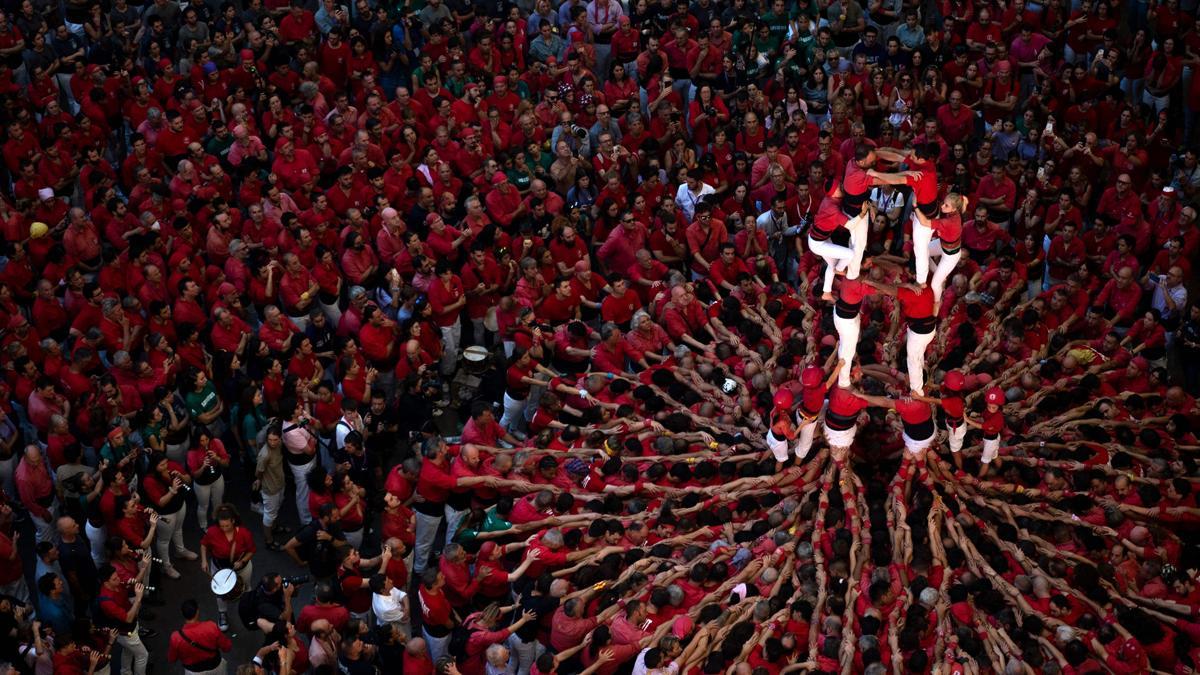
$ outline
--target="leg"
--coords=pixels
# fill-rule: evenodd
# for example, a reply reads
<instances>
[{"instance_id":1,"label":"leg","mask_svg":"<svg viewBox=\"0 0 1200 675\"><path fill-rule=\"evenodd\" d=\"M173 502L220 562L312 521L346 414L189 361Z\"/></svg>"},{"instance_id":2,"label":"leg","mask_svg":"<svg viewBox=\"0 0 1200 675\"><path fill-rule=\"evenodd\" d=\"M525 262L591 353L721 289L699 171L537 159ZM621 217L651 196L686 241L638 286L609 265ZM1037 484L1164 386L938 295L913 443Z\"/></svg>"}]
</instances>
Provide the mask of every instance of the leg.
<instances>
[{"instance_id":1,"label":"leg","mask_svg":"<svg viewBox=\"0 0 1200 675\"><path fill-rule=\"evenodd\" d=\"M461 335L461 322L457 319L453 325L441 328L444 350L441 366L442 374L447 376L453 373L457 357L457 353L459 342Z\"/></svg>"},{"instance_id":2,"label":"leg","mask_svg":"<svg viewBox=\"0 0 1200 675\"><path fill-rule=\"evenodd\" d=\"M264 537L267 543L271 545L274 541L273 531L284 497L285 491L282 490L275 494L268 494L262 491L263 517L263 523Z\"/></svg>"},{"instance_id":3,"label":"leg","mask_svg":"<svg viewBox=\"0 0 1200 675\"><path fill-rule=\"evenodd\" d=\"M455 535L460 524L467 514L467 510L456 510L447 505L444 508L445 517L447 525L447 529L445 543L447 545L453 542Z\"/></svg>"},{"instance_id":4,"label":"leg","mask_svg":"<svg viewBox=\"0 0 1200 675\"><path fill-rule=\"evenodd\" d=\"M951 254L942 254L939 260L931 282L931 286L935 296L936 302L940 302L945 283L956 267L961 257L961 252ZM934 244L940 252L941 247L939 242L935 242Z\"/></svg>"},{"instance_id":5,"label":"leg","mask_svg":"<svg viewBox=\"0 0 1200 675\"><path fill-rule=\"evenodd\" d=\"M526 399L514 399L506 392L503 398L503 407L504 411L500 423L503 427L510 431L518 430L523 424Z\"/></svg>"},{"instance_id":6,"label":"leg","mask_svg":"<svg viewBox=\"0 0 1200 675\"><path fill-rule=\"evenodd\" d=\"M906 359L909 382L909 387L913 391L923 395L923 372L925 356L925 350L935 334L933 331L927 334L915 333L910 328L907 332L906 349Z\"/></svg>"},{"instance_id":7,"label":"leg","mask_svg":"<svg viewBox=\"0 0 1200 675\"><path fill-rule=\"evenodd\" d=\"M176 520L179 514L160 514L155 535L155 546L157 557L163 561L162 569L164 574L171 578L179 578L180 574L175 569L171 563L170 546L176 526Z\"/></svg>"},{"instance_id":8,"label":"leg","mask_svg":"<svg viewBox=\"0 0 1200 675\"><path fill-rule=\"evenodd\" d=\"M295 485L295 497L298 514L301 525L307 525L312 519L308 506L308 500L309 490L307 484L307 473L314 467L315 459L303 465L290 465Z\"/></svg>"},{"instance_id":9,"label":"leg","mask_svg":"<svg viewBox=\"0 0 1200 675\"><path fill-rule=\"evenodd\" d=\"M811 449L816 429L816 419L806 423L800 427L796 445L795 453L799 461L806 458Z\"/></svg>"},{"instance_id":10,"label":"leg","mask_svg":"<svg viewBox=\"0 0 1200 675\"><path fill-rule=\"evenodd\" d=\"M815 241L810 237L808 241L810 250L825 260L828 266L825 275L825 282L823 288L823 293L831 293L834 268L846 269L855 252L850 248L835 244L829 240Z\"/></svg>"},{"instance_id":11,"label":"leg","mask_svg":"<svg viewBox=\"0 0 1200 675\"><path fill-rule=\"evenodd\" d=\"M834 314L834 325L839 337L837 350L839 361L845 361L846 365L839 370L838 387L850 387L850 376L856 352L860 329L860 318L848 319L840 317Z\"/></svg>"},{"instance_id":12,"label":"leg","mask_svg":"<svg viewBox=\"0 0 1200 675\"><path fill-rule=\"evenodd\" d=\"M188 508L185 504L176 515L173 529L171 539L175 556L187 560L193 560L197 558L197 554L189 550L184 546L183 537L183 524L186 518Z\"/></svg>"},{"instance_id":13,"label":"leg","mask_svg":"<svg viewBox=\"0 0 1200 675\"><path fill-rule=\"evenodd\" d=\"M862 214L850 219L846 224L846 228L850 231L851 245L853 252L847 270L847 279L857 279L859 275L862 261L868 241L870 220L867 214Z\"/></svg>"},{"instance_id":14,"label":"leg","mask_svg":"<svg viewBox=\"0 0 1200 675\"><path fill-rule=\"evenodd\" d=\"M118 641L121 645L123 653L127 654L132 662L132 671L133 675L145 675L149 656L147 649L142 642L136 629L131 635L118 637ZM124 655L122 658L122 671L126 672L126 659Z\"/></svg>"},{"instance_id":15,"label":"leg","mask_svg":"<svg viewBox=\"0 0 1200 675\"><path fill-rule=\"evenodd\" d=\"M196 496L197 506L196 516L201 531L206 531L208 527L208 514L213 485L204 485L197 483L193 483L194 491Z\"/></svg>"},{"instance_id":16,"label":"leg","mask_svg":"<svg viewBox=\"0 0 1200 675\"><path fill-rule=\"evenodd\" d=\"M420 575L425 569L431 553L438 529L442 521L442 516L429 516L417 510L416 514L415 550L413 568L413 575Z\"/></svg>"},{"instance_id":17,"label":"leg","mask_svg":"<svg viewBox=\"0 0 1200 675\"><path fill-rule=\"evenodd\" d=\"M914 214L912 218L913 238L913 250L915 269L915 279L918 284L924 285L928 277L930 250L930 242L932 238L932 228L921 224Z\"/></svg>"}]
</instances>

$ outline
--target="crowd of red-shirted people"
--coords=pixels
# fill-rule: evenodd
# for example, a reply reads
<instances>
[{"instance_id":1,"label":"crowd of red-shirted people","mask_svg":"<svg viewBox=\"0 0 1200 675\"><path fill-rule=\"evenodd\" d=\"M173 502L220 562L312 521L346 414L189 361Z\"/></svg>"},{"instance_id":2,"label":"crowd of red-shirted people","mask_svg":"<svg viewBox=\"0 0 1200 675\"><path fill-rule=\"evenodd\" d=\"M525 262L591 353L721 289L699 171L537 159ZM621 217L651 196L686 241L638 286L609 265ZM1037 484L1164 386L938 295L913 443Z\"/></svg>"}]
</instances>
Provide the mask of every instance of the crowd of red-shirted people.
<instances>
[{"instance_id":1,"label":"crowd of red-shirted people","mask_svg":"<svg viewBox=\"0 0 1200 675\"><path fill-rule=\"evenodd\" d=\"M830 0L565 0L379 2L326 0L74 0L62 4L23 0L0 11L3 186L0 221L0 674L137 675L178 667L193 675L402 672L406 675L783 675L787 673L1193 673L1200 662L1199 472L1200 306L1189 297L1199 256L1200 25L1194 0ZM209 580L217 601L179 595L194 574Z\"/></svg>"}]
</instances>

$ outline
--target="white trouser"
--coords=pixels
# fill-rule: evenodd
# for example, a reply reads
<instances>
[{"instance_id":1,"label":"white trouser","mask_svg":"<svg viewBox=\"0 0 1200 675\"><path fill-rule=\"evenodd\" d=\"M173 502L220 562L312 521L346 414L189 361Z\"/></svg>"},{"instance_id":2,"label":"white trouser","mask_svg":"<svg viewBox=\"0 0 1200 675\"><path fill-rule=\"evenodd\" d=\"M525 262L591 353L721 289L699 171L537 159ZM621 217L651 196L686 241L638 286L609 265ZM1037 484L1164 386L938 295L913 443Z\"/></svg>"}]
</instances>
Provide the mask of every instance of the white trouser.
<instances>
[{"instance_id":1,"label":"white trouser","mask_svg":"<svg viewBox=\"0 0 1200 675\"><path fill-rule=\"evenodd\" d=\"M251 582L252 578L252 562L248 562L242 569L236 571L237 576L241 581L243 591L247 591L252 590ZM216 604L219 612L224 613L228 611L228 602L220 596L216 596ZM209 563L209 571L210 577L219 570L210 556Z\"/></svg>"},{"instance_id":2,"label":"white trouser","mask_svg":"<svg viewBox=\"0 0 1200 675\"><path fill-rule=\"evenodd\" d=\"M930 251L930 243L933 237L933 232L931 227L922 224L914 212L911 218L915 272L915 282L924 286L928 278Z\"/></svg>"},{"instance_id":3,"label":"white trouser","mask_svg":"<svg viewBox=\"0 0 1200 675\"><path fill-rule=\"evenodd\" d=\"M148 651L142 642L137 627L129 634L119 633L116 642L121 648L121 675L145 675L149 656Z\"/></svg>"},{"instance_id":4,"label":"white trouser","mask_svg":"<svg viewBox=\"0 0 1200 675\"><path fill-rule=\"evenodd\" d=\"M823 430L828 445L832 448L847 448L851 447L856 435L857 427L855 426L845 430L838 430L832 429L825 425Z\"/></svg>"},{"instance_id":5,"label":"white trouser","mask_svg":"<svg viewBox=\"0 0 1200 675\"><path fill-rule=\"evenodd\" d=\"M307 483L307 475L315 465L316 461L315 457L304 465L289 464L295 485L295 497L298 514L301 525L308 525L312 519L308 504L309 489Z\"/></svg>"},{"instance_id":6,"label":"white trouser","mask_svg":"<svg viewBox=\"0 0 1200 675\"><path fill-rule=\"evenodd\" d=\"M360 527L359 529L352 531L343 531L348 544L355 549L361 549L364 531L364 527Z\"/></svg>"},{"instance_id":7,"label":"white trouser","mask_svg":"<svg viewBox=\"0 0 1200 675\"><path fill-rule=\"evenodd\" d=\"M210 504L214 512L217 506L221 504L224 496L225 482L222 476L209 485L202 485L193 481L193 486L197 501L197 519L201 530L205 531L208 527L208 515Z\"/></svg>"},{"instance_id":8,"label":"white trouser","mask_svg":"<svg viewBox=\"0 0 1200 675\"><path fill-rule=\"evenodd\" d=\"M835 271L842 271L847 269L854 255L853 249L833 243L830 239L820 240L815 240L810 236L808 240L809 248L812 252L825 260L826 264L822 289L822 293L831 293Z\"/></svg>"},{"instance_id":9,"label":"white trouser","mask_svg":"<svg viewBox=\"0 0 1200 675\"><path fill-rule=\"evenodd\" d=\"M861 214L850 219L845 226L850 231L850 240L853 256L846 270L847 279L857 279L861 269L861 265L869 237L869 214Z\"/></svg>"},{"instance_id":10,"label":"white trouser","mask_svg":"<svg viewBox=\"0 0 1200 675\"><path fill-rule=\"evenodd\" d=\"M983 438L983 449L981 461L985 465L990 463L999 455L1000 441L999 436L991 439Z\"/></svg>"},{"instance_id":11,"label":"white trouser","mask_svg":"<svg viewBox=\"0 0 1200 675\"><path fill-rule=\"evenodd\" d=\"M187 507L185 503L175 514L160 514L156 530L156 537L155 544L157 555L166 567L172 567L170 556L172 548L177 554L186 550L183 541L183 525L187 512Z\"/></svg>"},{"instance_id":12,"label":"white trouser","mask_svg":"<svg viewBox=\"0 0 1200 675\"><path fill-rule=\"evenodd\" d=\"M932 444L936 437L936 434L925 439L913 439L906 432L902 432L902 437L907 453L914 455L920 455L926 451Z\"/></svg>"},{"instance_id":13,"label":"white trouser","mask_svg":"<svg viewBox=\"0 0 1200 675\"><path fill-rule=\"evenodd\" d=\"M520 431L524 427L525 415L525 411L528 399L514 399L506 392L503 397L503 414L501 418L500 423L507 431Z\"/></svg>"},{"instance_id":14,"label":"white trouser","mask_svg":"<svg viewBox=\"0 0 1200 675\"><path fill-rule=\"evenodd\" d=\"M184 668L183 672L187 675L226 675L228 671L226 662L223 658L218 666L210 670L200 671L195 671Z\"/></svg>"},{"instance_id":15,"label":"white trouser","mask_svg":"<svg viewBox=\"0 0 1200 675\"><path fill-rule=\"evenodd\" d=\"M459 345L461 341L462 328L460 319L456 319L452 326L441 327L441 332L444 350L441 365L441 371L443 375L449 375L453 374L457 359Z\"/></svg>"},{"instance_id":16,"label":"white trouser","mask_svg":"<svg viewBox=\"0 0 1200 675\"><path fill-rule=\"evenodd\" d=\"M804 460L811 449L814 438L819 416L810 421L802 422L799 428L795 449L795 454L799 460Z\"/></svg>"},{"instance_id":17,"label":"white trouser","mask_svg":"<svg viewBox=\"0 0 1200 675\"><path fill-rule=\"evenodd\" d=\"M418 510L415 513L415 535L413 571L414 576L418 577L426 568L436 537L437 531L443 520L443 516L430 516Z\"/></svg>"},{"instance_id":18,"label":"white trouser","mask_svg":"<svg viewBox=\"0 0 1200 675\"><path fill-rule=\"evenodd\" d=\"M914 332L910 327L907 331L906 345L907 359L907 367L910 389L919 394L923 395L924 377L923 373L926 350L936 335L936 330L925 334Z\"/></svg>"},{"instance_id":19,"label":"white trouser","mask_svg":"<svg viewBox=\"0 0 1200 675\"><path fill-rule=\"evenodd\" d=\"M85 532L88 538L90 546L90 553L94 563L98 567L107 561L105 549L105 542L107 542L107 531L105 527L96 527L89 521L85 523Z\"/></svg>"},{"instance_id":20,"label":"white trouser","mask_svg":"<svg viewBox=\"0 0 1200 675\"><path fill-rule=\"evenodd\" d=\"M845 361L845 366L840 369L838 376L838 387L848 388L851 384L850 375L856 354L856 350L861 328L861 315L857 314L853 319L840 317L835 309L833 317L834 326L838 335L838 342L837 353L839 361Z\"/></svg>"},{"instance_id":21,"label":"white trouser","mask_svg":"<svg viewBox=\"0 0 1200 675\"><path fill-rule=\"evenodd\" d=\"M966 424L962 423L955 427L947 427L947 435L949 448L952 453L958 453L962 449L967 428Z\"/></svg>"},{"instance_id":22,"label":"white trouser","mask_svg":"<svg viewBox=\"0 0 1200 675\"><path fill-rule=\"evenodd\" d=\"M282 490L275 494L270 494L260 491L262 498L263 511L262 512L264 529L268 529L272 528L278 517L286 490Z\"/></svg>"},{"instance_id":23,"label":"white trouser","mask_svg":"<svg viewBox=\"0 0 1200 675\"><path fill-rule=\"evenodd\" d=\"M773 430L769 430L766 436L766 442L769 449L776 460L781 463L786 461L794 441L790 442L785 438L779 438L775 436Z\"/></svg>"},{"instance_id":24,"label":"white trouser","mask_svg":"<svg viewBox=\"0 0 1200 675\"><path fill-rule=\"evenodd\" d=\"M943 251L940 240L934 240L929 246L928 251L930 256L940 256L932 278L931 285L936 301L940 302L941 297L946 281L953 272L962 256L961 247L956 253L947 254Z\"/></svg>"}]
</instances>

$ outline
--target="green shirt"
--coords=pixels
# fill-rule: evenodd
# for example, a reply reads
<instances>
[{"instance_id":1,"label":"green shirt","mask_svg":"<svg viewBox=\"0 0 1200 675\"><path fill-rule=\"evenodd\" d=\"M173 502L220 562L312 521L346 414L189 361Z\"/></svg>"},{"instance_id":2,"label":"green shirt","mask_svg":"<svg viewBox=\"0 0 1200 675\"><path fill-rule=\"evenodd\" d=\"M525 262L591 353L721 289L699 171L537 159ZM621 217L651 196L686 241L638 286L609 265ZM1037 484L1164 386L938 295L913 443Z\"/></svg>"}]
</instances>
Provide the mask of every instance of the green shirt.
<instances>
[{"instance_id":1,"label":"green shirt","mask_svg":"<svg viewBox=\"0 0 1200 675\"><path fill-rule=\"evenodd\" d=\"M198 417L208 413L216 409L220 401L212 382L207 382L200 392L189 392L185 397L185 402L192 417Z\"/></svg>"},{"instance_id":2,"label":"green shirt","mask_svg":"<svg viewBox=\"0 0 1200 675\"><path fill-rule=\"evenodd\" d=\"M770 51L772 52L778 49L781 44L786 40L789 29L789 18L787 14L776 15L772 12L768 12L762 17L763 23L767 24L770 34Z\"/></svg>"}]
</instances>

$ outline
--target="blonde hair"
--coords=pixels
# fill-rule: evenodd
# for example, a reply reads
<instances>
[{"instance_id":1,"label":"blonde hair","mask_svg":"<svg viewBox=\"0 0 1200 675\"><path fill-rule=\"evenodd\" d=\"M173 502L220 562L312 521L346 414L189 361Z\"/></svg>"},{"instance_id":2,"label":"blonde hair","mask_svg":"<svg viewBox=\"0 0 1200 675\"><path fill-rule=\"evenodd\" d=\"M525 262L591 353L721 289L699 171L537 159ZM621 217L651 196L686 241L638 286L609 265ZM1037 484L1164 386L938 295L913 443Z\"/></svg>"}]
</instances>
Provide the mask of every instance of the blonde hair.
<instances>
[{"instance_id":1,"label":"blonde hair","mask_svg":"<svg viewBox=\"0 0 1200 675\"><path fill-rule=\"evenodd\" d=\"M968 199L962 194L952 192L947 194L945 201L951 208L961 214L966 212L968 205Z\"/></svg>"}]
</instances>

